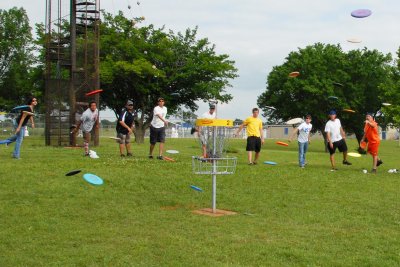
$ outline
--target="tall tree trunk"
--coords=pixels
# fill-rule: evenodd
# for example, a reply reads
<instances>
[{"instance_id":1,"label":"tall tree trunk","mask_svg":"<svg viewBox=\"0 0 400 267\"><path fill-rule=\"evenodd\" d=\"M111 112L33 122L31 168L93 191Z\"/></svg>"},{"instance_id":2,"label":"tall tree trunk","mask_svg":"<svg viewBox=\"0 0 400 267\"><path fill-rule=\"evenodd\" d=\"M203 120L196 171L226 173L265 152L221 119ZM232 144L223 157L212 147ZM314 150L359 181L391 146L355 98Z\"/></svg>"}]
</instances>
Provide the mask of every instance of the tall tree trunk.
<instances>
[{"instance_id":1,"label":"tall tree trunk","mask_svg":"<svg viewBox=\"0 0 400 267\"><path fill-rule=\"evenodd\" d=\"M136 143L140 143L140 144L144 143L145 129L143 126L144 125L139 125L141 126L136 127L135 131L134 135L135 133L135 141Z\"/></svg>"}]
</instances>

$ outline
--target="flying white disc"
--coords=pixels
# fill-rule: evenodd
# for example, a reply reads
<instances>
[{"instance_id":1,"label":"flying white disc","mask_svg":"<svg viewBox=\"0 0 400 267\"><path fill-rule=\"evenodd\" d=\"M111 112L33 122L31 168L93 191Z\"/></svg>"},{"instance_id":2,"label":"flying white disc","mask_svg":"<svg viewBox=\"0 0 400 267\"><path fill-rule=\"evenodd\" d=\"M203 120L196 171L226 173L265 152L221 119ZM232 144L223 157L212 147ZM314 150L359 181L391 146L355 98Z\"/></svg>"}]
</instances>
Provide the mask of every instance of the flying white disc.
<instances>
[{"instance_id":1,"label":"flying white disc","mask_svg":"<svg viewBox=\"0 0 400 267\"><path fill-rule=\"evenodd\" d=\"M301 118L296 118L289 120L285 123L288 124L299 124L303 122L303 119Z\"/></svg>"},{"instance_id":2,"label":"flying white disc","mask_svg":"<svg viewBox=\"0 0 400 267\"><path fill-rule=\"evenodd\" d=\"M176 150L167 150L166 153L173 154L177 154L180 152Z\"/></svg>"},{"instance_id":3,"label":"flying white disc","mask_svg":"<svg viewBox=\"0 0 400 267\"><path fill-rule=\"evenodd\" d=\"M357 18L364 18L370 16L372 13L372 11L368 9L357 9L359 10L355 10L351 12L351 16Z\"/></svg>"},{"instance_id":4,"label":"flying white disc","mask_svg":"<svg viewBox=\"0 0 400 267\"><path fill-rule=\"evenodd\" d=\"M353 43L361 43L362 42L361 39L355 38L351 38L347 39L348 42Z\"/></svg>"},{"instance_id":5,"label":"flying white disc","mask_svg":"<svg viewBox=\"0 0 400 267\"><path fill-rule=\"evenodd\" d=\"M109 137L109 139L116 140L116 141L120 141L121 139L117 137Z\"/></svg>"},{"instance_id":6,"label":"flying white disc","mask_svg":"<svg viewBox=\"0 0 400 267\"><path fill-rule=\"evenodd\" d=\"M383 106L391 106L391 104L389 103L382 103Z\"/></svg>"}]
</instances>

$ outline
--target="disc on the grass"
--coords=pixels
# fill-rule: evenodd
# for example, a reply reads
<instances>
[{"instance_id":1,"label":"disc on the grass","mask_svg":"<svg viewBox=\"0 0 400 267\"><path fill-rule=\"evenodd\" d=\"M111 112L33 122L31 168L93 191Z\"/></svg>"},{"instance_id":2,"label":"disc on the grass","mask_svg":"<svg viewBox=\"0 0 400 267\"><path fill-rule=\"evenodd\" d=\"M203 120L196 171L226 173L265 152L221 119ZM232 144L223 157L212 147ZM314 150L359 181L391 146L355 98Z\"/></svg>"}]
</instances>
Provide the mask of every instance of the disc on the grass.
<instances>
[{"instance_id":1,"label":"disc on the grass","mask_svg":"<svg viewBox=\"0 0 400 267\"><path fill-rule=\"evenodd\" d=\"M295 118L290 120L289 120L285 123L288 124L298 124L304 121L303 120L302 118Z\"/></svg>"},{"instance_id":2,"label":"disc on the grass","mask_svg":"<svg viewBox=\"0 0 400 267\"><path fill-rule=\"evenodd\" d=\"M103 180L99 177L96 175L88 173L87 173L83 175L83 178L89 183L96 185L101 185L103 184Z\"/></svg>"},{"instance_id":3,"label":"disc on the grass","mask_svg":"<svg viewBox=\"0 0 400 267\"><path fill-rule=\"evenodd\" d=\"M272 161L264 161L264 164L273 165L277 165L277 163Z\"/></svg>"},{"instance_id":4,"label":"disc on the grass","mask_svg":"<svg viewBox=\"0 0 400 267\"><path fill-rule=\"evenodd\" d=\"M296 77L300 75L300 72L296 71L289 73L289 77Z\"/></svg>"},{"instance_id":5,"label":"disc on the grass","mask_svg":"<svg viewBox=\"0 0 400 267\"><path fill-rule=\"evenodd\" d=\"M75 170L71 171L65 174L65 176L72 176L77 174L81 172L81 170Z\"/></svg>"},{"instance_id":6,"label":"disc on the grass","mask_svg":"<svg viewBox=\"0 0 400 267\"><path fill-rule=\"evenodd\" d=\"M196 186L192 185L190 187L194 190L201 192L202 192L204 191L200 188Z\"/></svg>"},{"instance_id":7,"label":"disc on the grass","mask_svg":"<svg viewBox=\"0 0 400 267\"><path fill-rule=\"evenodd\" d=\"M391 106L391 104L389 103L382 103L383 106Z\"/></svg>"},{"instance_id":8,"label":"disc on the grass","mask_svg":"<svg viewBox=\"0 0 400 267\"><path fill-rule=\"evenodd\" d=\"M14 112L19 110L24 109L30 106L27 105L22 105L14 107L11 111Z\"/></svg>"},{"instance_id":9,"label":"disc on the grass","mask_svg":"<svg viewBox=\"0 0 400 267\"><path fill-rule=\"evenodd\" d=\"M328 96L328 99L331 100L338 100L338 97L336 96Z\"/></svg>"},{"instance_id":10,"label":"disc on the grass","mask_svg":"<svg viewBox=\"0 0 400 267\"><path fill-rule=\"evenodd\" d=\"M163 159L167 161L175 162L175 160L171 158L164 156L163 155Z\"/></svg>"},{"instance_id":11,"label":"disc on the grass","mask_svg":"<svg viewBox=\"0 0 400 267\"><path fill-rule=\"evenodd\" d=\"M349 109L343 109L344 112L353 113L357 112L356 111Z\"/></svg>"},{"instance_id":12,"label":"disc on the grass","mask_svg":"<svg viewBox=\"0 0 400 267\"><path fill-rule=\"evenodd\" d=\"M98 90L94 90L85 94L86 96L90 96L95 95L104 91L101 89L96 89Z\"/></svg>"},{"instance_id":13,"label":"disc on the grass","mask_svg":"<svg viewBox=\"0 0 400 267\"><path fill-rule=\"evenodd\" d=\"M364 18L370 16L372 13L372 11L368 9L357 9L359 10L355 10L351 12L351 16L357 18Z\"/></svg>"},{"instance_id":14,"label":"disc on the grass","mask_svg":"<svg viewBox=\"0 0 400 267\"><path fill-rule=\"evenodd\" d=\"M275 143L282 146L289 146L289 144L284 142L278 141Z\"/></svg>"},{"instance_id":15,"label":"disc on the grass","mask_svg":"<svg viewBox=\"0 0 400 267\"><path fill-rule=\"evenodd\" d=\"M355 38L351 38L347 39L348 42L353 43L361 43L362 42L361 39Z\"/></svg>"},{"instance_id":16,"label":"disc on the grass","mask_svg":"<svg viewBox=\"0 0 400 267\"><path fill-rule=\"evenodd\" d=\"M365 149L367 145L368 144L364 141L363 141L361 142L360 143L360 148Z\"/></svg>"},{"instance_id":17,"label":"disc on the grass","mask_svg":"<svg viewBox=\"0 0 400 267\"><path fill-rule=\"evenodd\" d=\"M116 140L116 141L120 141L121 139L118 137L109 137L109 139Z\"/></svg>"},{"instance_id":18,"label":"disc on the grass","mask_svg":"<svg viewBox=\"0 0 400 267\"><path fill-rule=\"evenodd\" d=\"M350 152L346 155L353 157L361 157L361 154L354 152Z\"/></svg>"},{"instance_id":19,"label":"disc on the grass","mask_svg":"<svg viewBox=\"0 0 400 267\"><path fill-rule=\"evenodd\" d=\"M343 84L342 84L338 82L333 82L333 85L343 87Z\"/></svg>"},{"instance_id":20,"label":"disc on the grass","mask_svg":"<svg viewBox=\"0 0 400 267\"><path fill-rule=\"evenodd\" d=\"M180 152L176 150L167 150L166 153L173 154L177 154Z\"/></svg>"}]
</instances>

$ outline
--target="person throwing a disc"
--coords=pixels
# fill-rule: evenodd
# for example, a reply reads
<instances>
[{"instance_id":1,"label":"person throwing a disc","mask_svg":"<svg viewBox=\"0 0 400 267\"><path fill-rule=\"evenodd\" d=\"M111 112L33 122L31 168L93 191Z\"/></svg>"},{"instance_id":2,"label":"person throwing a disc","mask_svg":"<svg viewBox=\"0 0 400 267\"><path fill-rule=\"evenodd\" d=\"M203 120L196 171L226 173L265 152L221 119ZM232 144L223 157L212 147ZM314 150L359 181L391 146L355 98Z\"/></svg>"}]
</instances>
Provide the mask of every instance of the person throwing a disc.
<instances>
[{"instance_id":1,"label":"person throwing a disc","mask_svg":"<svg viewBox=\"0 0 400 267\"><path fill-rule=\"evenodd\" d=\"M15 134L7 139L3 140L0 141L0 144L9 144L15 142L16 142L13 153L12 157L16 159L20 159L20 152L23 140L24 139L26 126L29 120L30 120L32 128L36 127L35 126L33 117L33 113L34 109L37 104L37 97L33 97L28 100L27 105L27 106L20 109L20 113L18 117L13 121L13 125L15 129Z\"/></svg>"},{"instance_id":2,"label":"person throwing a disc","mask_svg":"<svg viewBox=\"0 0 400 267\"><path fill-rule=\"evenodd\" d=\"M89 156L89 145L91 137L91 133L95 126L96 129L100 128L99 127L99 113L97 108L97 104L95 101L91 101L88 108L83 113L77 126L73 131L74 133L78 132L79 128L82 127L82 130L84 142L84 150L85 156Z\"/></svg>"},{"instance_id":3,"label":"person throwing a disc","mask_svg":"<svg viewBox=\"0 0 400 267\"><path fill-rule=\"evenodd\" d=\"M378 157L378 153L380 142L380 140L378 130L378 125L375 121L371 113L367 113L366 116L365 124L364 129L364 134L361 140L361 142L363 142L367 140L368 144L367 151L372 156L373 160L373 167L371 173L376 173L377 171L377 167L383 163L383 161Z\"/></svg>"},{"instance_id":4,"label":"person throwing a disc","mask_svg":"<svg viewBox=\"0 0 400 267\"><path fill-rule=\"evenodd\" d=\"M295 128L291 137L289 140L290 143L296 134L298 134L297 140L298 140L299 153L298 158L299 156L299 166L304 169L306 162L306 153L308 149L308 146L310 142L310 135L312 128L311 119L311 115L307 115L305 119L305 122L301 123L297 128Z\"/></svg>"},{"instance_id":5,"label":"person throwing a disc","mask_svg":"<svg viewBox=\"0 0 400 267\"><path fill-rule=\"evenodd\" d=\"M159 97L161 98L158 98L158 105L154 108L153 113L153 118L151 122L150 129L150 147L149 158L153 160L153 151L155 146L158 141L159 143L159 154L157 157L157 159L163 160L163 152L165 140L165 129L168 125L168 121L166 119L167 112L167 108L163 105L165 104L164 98Z\"/></svg>"},{"instance_id":6,"label":"person throwing a disc","mask_svg":"<svg viewBox=\"0 0 400 267\"><path fill-rule=\"evenodd\" d=\"M329 151L330 155L331 167L332 167L331 171L336 171L335 160L334 155L337 147L343 154L343 165L352 165L347 159L347 154L348 148L345 139L345 133L341 125L340 120L336 118L337 115L335 110L331 110L329 113L330 120L326 123L325 130L326 135L327 139L327 147Z\"/></svg>"},{"instance_id":7,"label":"person throwing a disc","mask_svg":"<svg viewBox=\"0 0 400 267\"><path fill-rule=\"evenodd\" d=\"M253 165L257 164L259 157L261 149L261 145L264 144L263 127L261 119L258 118L259 114L259 108L252 108L252 116L248 117L242 124L236 132L235 135L236 137L240 133L242 129L246 126L247 140L246 150L248 153L248 165ZM254 162L252 159L252 154L253 150L255 153Z\"/></svg>"},{"instance_id":8,"label":"person throwing a disc","mask_svg":"<svg viewBox=\"0 0 400 267\"><path fill-rule=\"evenodd\" d=\"M128 100L125 107L126 108L119 116L116 129L119 144L120 154L121 157L125 157L124 150L124 146L126 150L126 156L130 157L131 155L132 157L130 140L134 129L134 121L133 106L133 102L130 100Z\"/></svg>"}]
</instances>

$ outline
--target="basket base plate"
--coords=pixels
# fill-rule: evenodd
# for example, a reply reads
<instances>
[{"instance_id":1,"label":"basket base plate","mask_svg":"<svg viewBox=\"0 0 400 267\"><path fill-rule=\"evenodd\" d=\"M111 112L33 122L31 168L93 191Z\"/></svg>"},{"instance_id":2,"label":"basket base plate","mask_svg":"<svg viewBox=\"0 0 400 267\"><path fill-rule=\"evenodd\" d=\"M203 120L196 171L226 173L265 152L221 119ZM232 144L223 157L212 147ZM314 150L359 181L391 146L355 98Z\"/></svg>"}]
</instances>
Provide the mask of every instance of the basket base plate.
<instances>
[{"instance_id":1,"label":"basket base plate","mask_svg":"<svg viewBox=\"0 0 400 267\"><path fill-rule=\"evenodd\" d=\"M214 217L218 217L230 215L235 215L238 213L231 211L218 209L217 208L215 213L214 214L212 208L205 208L203 209L191 211L195 214L204 215Z\"/></svg>"}]
</instances>

